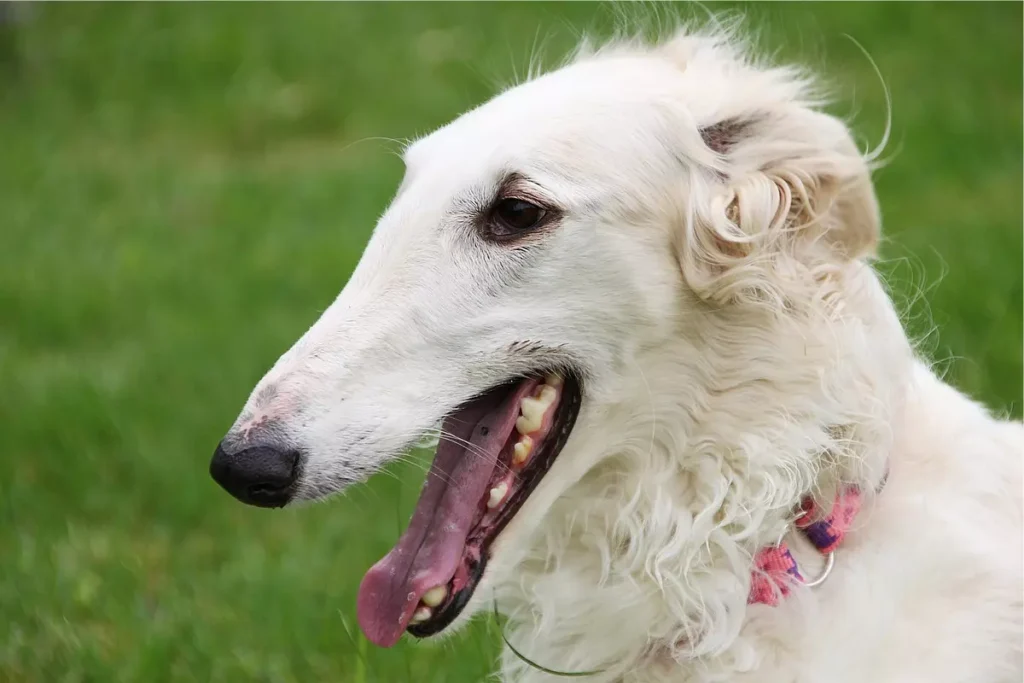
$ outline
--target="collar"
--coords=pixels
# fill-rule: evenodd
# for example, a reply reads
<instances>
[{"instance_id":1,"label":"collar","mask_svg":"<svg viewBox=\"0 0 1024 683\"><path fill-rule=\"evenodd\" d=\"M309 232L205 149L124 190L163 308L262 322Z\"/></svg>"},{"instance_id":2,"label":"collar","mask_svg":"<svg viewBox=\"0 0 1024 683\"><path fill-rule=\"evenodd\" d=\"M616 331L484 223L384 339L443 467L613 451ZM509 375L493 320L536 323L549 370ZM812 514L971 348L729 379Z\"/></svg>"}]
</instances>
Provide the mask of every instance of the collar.
<instances>
[{"instance_id":1,"label":"collar","mask_svg":"<svg viewBox=\"0 0 1024 683\"><path fill-rule=\"evenodd\" d=\"M821 584L831 571L834 563L834 552L842 542L854 519L861 508L863 497L860 487L853 485L845 485L838 490L833 506L828 514L824 514L811 497L807 496L802 500L795 526L820 553L826 557L825 570L817 577L808 581L801 572L786 542L782 540L776 545L762 549L755 555L748 604L777 605L780 599L788 595L795 583L811 587Z\"/></svg>"}]
</instances>

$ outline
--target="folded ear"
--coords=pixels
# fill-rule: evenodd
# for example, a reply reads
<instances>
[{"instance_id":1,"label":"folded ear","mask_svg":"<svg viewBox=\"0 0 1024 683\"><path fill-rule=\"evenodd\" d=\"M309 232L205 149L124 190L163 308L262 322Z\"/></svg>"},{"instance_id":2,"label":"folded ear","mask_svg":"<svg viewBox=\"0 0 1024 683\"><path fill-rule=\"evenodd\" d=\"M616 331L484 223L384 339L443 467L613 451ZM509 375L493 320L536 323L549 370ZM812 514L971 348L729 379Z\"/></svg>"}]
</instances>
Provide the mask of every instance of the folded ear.
<instances>
[{"instance_id":1,"label":"folded ear","mask_svg":"<svg viewBox=\"0 0 1024 683\"><path fill-rule=\"evenodd\" d=\"M879 239L880 217L867 162L858 151L845 124L833 117L798 104L789 108L730 117L701 127L701 139L718 163L693 175L689 200L690 211L679 254L685 278L699 296L721 303L742 300L791 307L803 297L825 296L824 291L848 262L873 255Z\"/></svg>"}]
</instances>

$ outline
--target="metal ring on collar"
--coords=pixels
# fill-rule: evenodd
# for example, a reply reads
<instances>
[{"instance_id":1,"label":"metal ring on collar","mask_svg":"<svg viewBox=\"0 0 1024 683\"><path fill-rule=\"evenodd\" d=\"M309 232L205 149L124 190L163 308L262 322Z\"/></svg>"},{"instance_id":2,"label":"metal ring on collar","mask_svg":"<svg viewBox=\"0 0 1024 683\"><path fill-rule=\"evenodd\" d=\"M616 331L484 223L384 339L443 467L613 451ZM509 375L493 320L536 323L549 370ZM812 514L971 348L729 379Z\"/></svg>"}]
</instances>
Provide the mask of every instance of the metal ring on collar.
<instances>
[{"instance_id":1,"label":"metal ring on collar","mask_svg":"<svg viewBox=\"0 0 1024 683\"><path fill-rule=\"evenodd\" d=\"M823 583L829 576L834 566L835 560L835 550L826 554L826 564L821 574L816 578L810 581L806 581L804 584L806 587L813 588Z\"/></svg>"}]
</instances>

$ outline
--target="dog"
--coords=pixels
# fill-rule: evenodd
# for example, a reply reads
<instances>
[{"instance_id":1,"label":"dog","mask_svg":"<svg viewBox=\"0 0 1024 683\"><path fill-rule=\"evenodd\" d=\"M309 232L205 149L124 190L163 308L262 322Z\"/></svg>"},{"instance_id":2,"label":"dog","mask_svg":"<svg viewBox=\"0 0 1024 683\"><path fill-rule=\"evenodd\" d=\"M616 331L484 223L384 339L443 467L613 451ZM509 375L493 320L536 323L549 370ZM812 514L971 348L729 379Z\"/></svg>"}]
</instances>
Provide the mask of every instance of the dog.
<instances>
[{"instance_id":1,"label":"dog","mask_svg":"<svg viewBox=\"0 0 1024 683\"><path fill-rule=\"evenodd\" d=\"M1022 500L1024 427L998 418L947 384L917 354L871 261L880 238L880 216L871 178L872 156L858 150L845 123L824 112L816 80L802 69L765 63L733 32L681 32L661 42L622 40L582 51L562 67L513 87L406 148L404 179L340 296L261 380L211 460L211 475L245 503L271 507L320 498L359 483L431 434L438 448L410 524L391 552L365 574L356 603L360 628L378 646L450 631L493 606L508 619L499 673L504 681L551 681L572 673L591 681L911 682L1020 681L1022 674Z\"/></svg>"}]
</instances>

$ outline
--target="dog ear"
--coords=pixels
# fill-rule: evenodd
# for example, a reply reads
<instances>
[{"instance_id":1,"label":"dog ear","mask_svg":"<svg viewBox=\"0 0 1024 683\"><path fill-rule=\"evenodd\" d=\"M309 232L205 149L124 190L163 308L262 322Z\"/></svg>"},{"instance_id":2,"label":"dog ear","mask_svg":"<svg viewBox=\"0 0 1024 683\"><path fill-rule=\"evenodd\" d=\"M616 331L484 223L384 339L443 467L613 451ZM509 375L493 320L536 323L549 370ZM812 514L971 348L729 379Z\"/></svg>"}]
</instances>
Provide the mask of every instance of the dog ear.
<instances>
[{"instance_id":1,"label":"dog ear","mask_svg":"<svg viewBox=\"0 0 1024 683\"><path fill-rule=\"evenodd\" d=\"M690 211L679 254L685 278L699 296L721 303L743 299L786 306L828 283L848 262L873 255L880 237L880 216L867 162L857 149L846 126L836 118L800 105L788 110L749 114L721 119L700 129L702 143L718 162L714 168L694 175L689 201Z\"/></svg>"}]
</instances>

